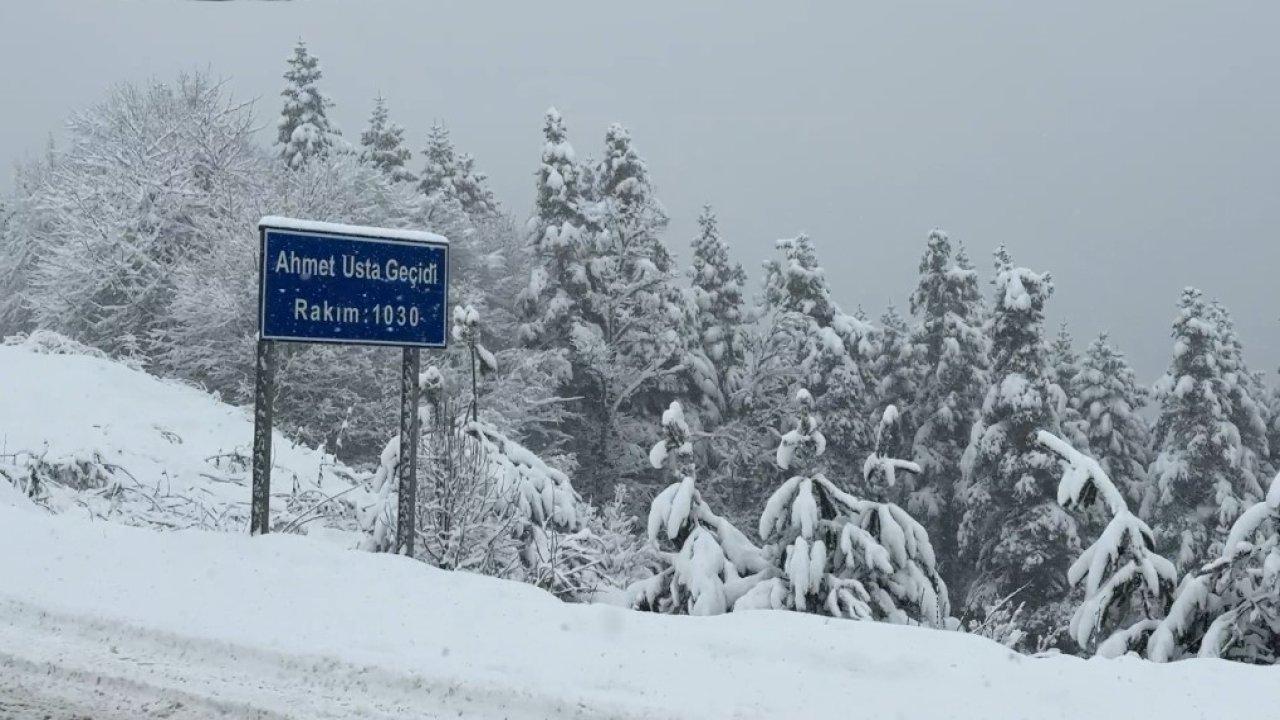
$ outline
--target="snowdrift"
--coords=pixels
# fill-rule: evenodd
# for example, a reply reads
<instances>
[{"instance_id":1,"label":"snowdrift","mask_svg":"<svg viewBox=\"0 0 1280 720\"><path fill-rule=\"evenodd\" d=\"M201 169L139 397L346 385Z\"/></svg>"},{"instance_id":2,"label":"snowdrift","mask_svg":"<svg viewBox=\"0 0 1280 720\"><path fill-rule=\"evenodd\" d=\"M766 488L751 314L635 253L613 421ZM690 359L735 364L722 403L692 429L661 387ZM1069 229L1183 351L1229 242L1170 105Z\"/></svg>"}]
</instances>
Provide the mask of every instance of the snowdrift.
<instances>
[{"instance_id":1,"label":"snowdrift","mask_svg":"<svg viewBox=\"0 0 1280 720\"><path fill-rule=\"evenodd\" d=\"M563 604L529 585L436 570L402 557L342 550L311 537L275 535L259 537L195 531L160 532L0 506L0 661L17 658L31 667L50 661L103 688L216 699L222 709L272 711L295 717L414 717L447 712L461 717L772 718L1192 718L1243 717L1280 684L1280 670L1203 659L1162 665L1131 658L1089 661L1068 657L1022 657L982 638L956 633L762 610L705 618L650 615L611 607Z\"/></svg>"},{"instance_id":2,"label":"snowdrift","mask_svg":"<svg viewBox=\"0 0 1280 720\"><path fill-rule=\"evenodd\" d=\"M77 513L133 523L182 528L193 526L233 529L247 526L252 415L194 387L153 377L51 333L39 333L21 344L0 346L0 461L28 476L34 466L38 475L52 477L43 504L56 511ZM272 514L298 506L351 489L356 480L350 471L326 454L293 443L278 433L274 441Z\"/></svg>"}]
</instances>

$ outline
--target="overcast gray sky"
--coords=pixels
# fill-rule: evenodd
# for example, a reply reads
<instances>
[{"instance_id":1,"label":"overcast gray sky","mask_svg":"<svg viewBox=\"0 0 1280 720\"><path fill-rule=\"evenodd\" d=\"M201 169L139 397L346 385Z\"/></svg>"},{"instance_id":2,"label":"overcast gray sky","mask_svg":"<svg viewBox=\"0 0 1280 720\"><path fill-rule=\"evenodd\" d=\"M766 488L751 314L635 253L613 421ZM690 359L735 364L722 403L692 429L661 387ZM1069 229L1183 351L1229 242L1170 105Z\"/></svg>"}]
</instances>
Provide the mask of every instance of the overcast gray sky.
<instances>
[{"instance_id":1,"label":"overcast gray sky","mask_svg":"<svg viewBox=\"0 0 1280 720\"><path fill-rule=\"evenodd\" d=\"M523 218L531 205L542 110L553 104L562 109L579 155L596 154L608 122L628 124L673 219L668 242L685 255L700 205L714 204L727 237L755 280L774 239L804 231L813 236L838 298L849 310L860 304L877 317L887 302L905 306L926 232L940 226L966 243L987 277L991 249L1007 243L1017 263L1055 273L1051 320L1067 319L1081 346L1097 331L1109 329L1147 381L1164 369L1170 352L1169 324L1180 287L1191 283L1226 302L1236 316L1252 365L1273 376L1280 357L1280 250L1276 218L1280 197L1280 2L879 3L717 2L448 3L413 0L301 0L285 3L160 0L0 0L0 164L36 153L72 110L95 101L112 81L171 77L180 68L211 68L242 97L259 97L259 117L273 123L285 59L299 36L319 55L344 134L356 138L376 94L383 93L418 150L432 119L444 120L461 148L475 154L507 207Z\"/></svg>"}]
</instances>

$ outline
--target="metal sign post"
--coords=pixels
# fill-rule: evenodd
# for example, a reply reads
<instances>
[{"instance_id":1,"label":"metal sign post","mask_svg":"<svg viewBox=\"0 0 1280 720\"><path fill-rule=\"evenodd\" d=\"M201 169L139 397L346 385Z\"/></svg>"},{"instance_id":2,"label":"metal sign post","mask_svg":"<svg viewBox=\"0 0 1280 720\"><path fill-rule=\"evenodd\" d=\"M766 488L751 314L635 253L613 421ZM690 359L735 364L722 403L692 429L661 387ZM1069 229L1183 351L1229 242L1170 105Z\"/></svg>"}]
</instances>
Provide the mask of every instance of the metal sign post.
<instances>
[{"instance_id":1,"label":"metal sign post","mask_svg":"<svg viewBox=\"0 0 1280 720\"><path fill-rule=\"evenodd\" d=\"M417 482L416 467L419 418L419 349L406 347L403 351L401 378L400 437L398 471L398 509L395 552L413 557L414 551ZM412 442L406 443L405 438L410 438Z\"/></svg>"},{"instance_id":2,"label":"metal sign post","mask_svg":"<svg viewBox=\"0 0 1280 720\"><path fill-rule=\"evenodd\" d=\"M333 224L267 216L260 221L259 337L256 360L252 502L250 530L255 536L269 531L271 448L277 341L399 346L402 354L396 553L414 555L420 348L443 348L447 346L449 260L447 239L431 233Z\"/></svg>"},{"instance_id":3,"label":"metal sign post","mask_svg":"<svg viewBox=\"0 0 1280 720\"><path fill-rule=\"evenodd\" d=\"M269 484L272 450L272 419L275 390L275 343L268 340L258 339L256 352L254 434L252 464L252 497L250 527L251 535L267 534L269 528Z\"/></svg>"}]
</instances>

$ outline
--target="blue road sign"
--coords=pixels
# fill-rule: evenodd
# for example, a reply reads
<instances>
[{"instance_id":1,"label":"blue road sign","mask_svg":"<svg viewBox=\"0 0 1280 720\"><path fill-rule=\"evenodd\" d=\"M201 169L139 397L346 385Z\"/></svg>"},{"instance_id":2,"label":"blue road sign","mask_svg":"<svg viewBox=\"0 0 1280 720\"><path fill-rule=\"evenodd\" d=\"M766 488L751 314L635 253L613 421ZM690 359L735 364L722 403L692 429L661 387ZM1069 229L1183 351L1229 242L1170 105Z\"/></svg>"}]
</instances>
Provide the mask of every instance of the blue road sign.
<instances>
[{"instance_id":1,"label":"blue road sign","mask_svg":"<svg viewBox=\"0 0 1280 720\"><path fill-rule=\"evenodd\" d=\"M261 256L259 295L260 313L259 335L264 340L323 343L366 344L439 348L447 346L448 294L448 240L430 233L362 227L270 217L260 220Z\"/></svg>"}]
</instances>

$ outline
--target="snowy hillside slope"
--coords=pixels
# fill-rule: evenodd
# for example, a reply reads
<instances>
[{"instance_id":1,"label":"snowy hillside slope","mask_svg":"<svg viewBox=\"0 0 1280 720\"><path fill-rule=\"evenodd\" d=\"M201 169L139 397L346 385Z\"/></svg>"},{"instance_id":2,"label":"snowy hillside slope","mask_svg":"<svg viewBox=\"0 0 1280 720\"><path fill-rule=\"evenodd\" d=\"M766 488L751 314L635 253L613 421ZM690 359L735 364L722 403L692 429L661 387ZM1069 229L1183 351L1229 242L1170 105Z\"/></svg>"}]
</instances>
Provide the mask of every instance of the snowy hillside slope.
<instances>
[{"instance_id":1,"label":"snowy hillside slope","mask_svg":"<svg viewBox=\"0 0 1280 720\"><path fill-rule=\"evenodd\" d=\"M246 528L250 493L248 460L252 439L251 415L193 387L160 379L113 361L48 332L20 344L0 346L0 469L27 486L36 475L41 504L57 512L71 512L130 523L182 528L194 526L230 530ZM275 435L272 509L274 515L303 512L321 499L352 489L355 479L351 472L327 455Z\"/></svg>"},{"instance_id":2,"label":"snowy hillside slope","mask_svg":"<svg viewBox=\"0 0 1280 720\"><path fill-rule=\"evenodd\" d=\"M1130 658L1087 661L1072 657L1025 658L977 636L909 627L829 619L789 612L754 611L709 618L662 616L602 606L563 604L529 585L434 569L398 556L347 551L309 537L277 535L261 537L199 531L162 532L0 507L0 677L0 689L54 703L129 707L133 699L215 709L240 717L689 718L1162 718L1258 717L1256 703L1280 685L1280 669L1201 659L1162 665Z\"/></svg>"}]
</instances>

